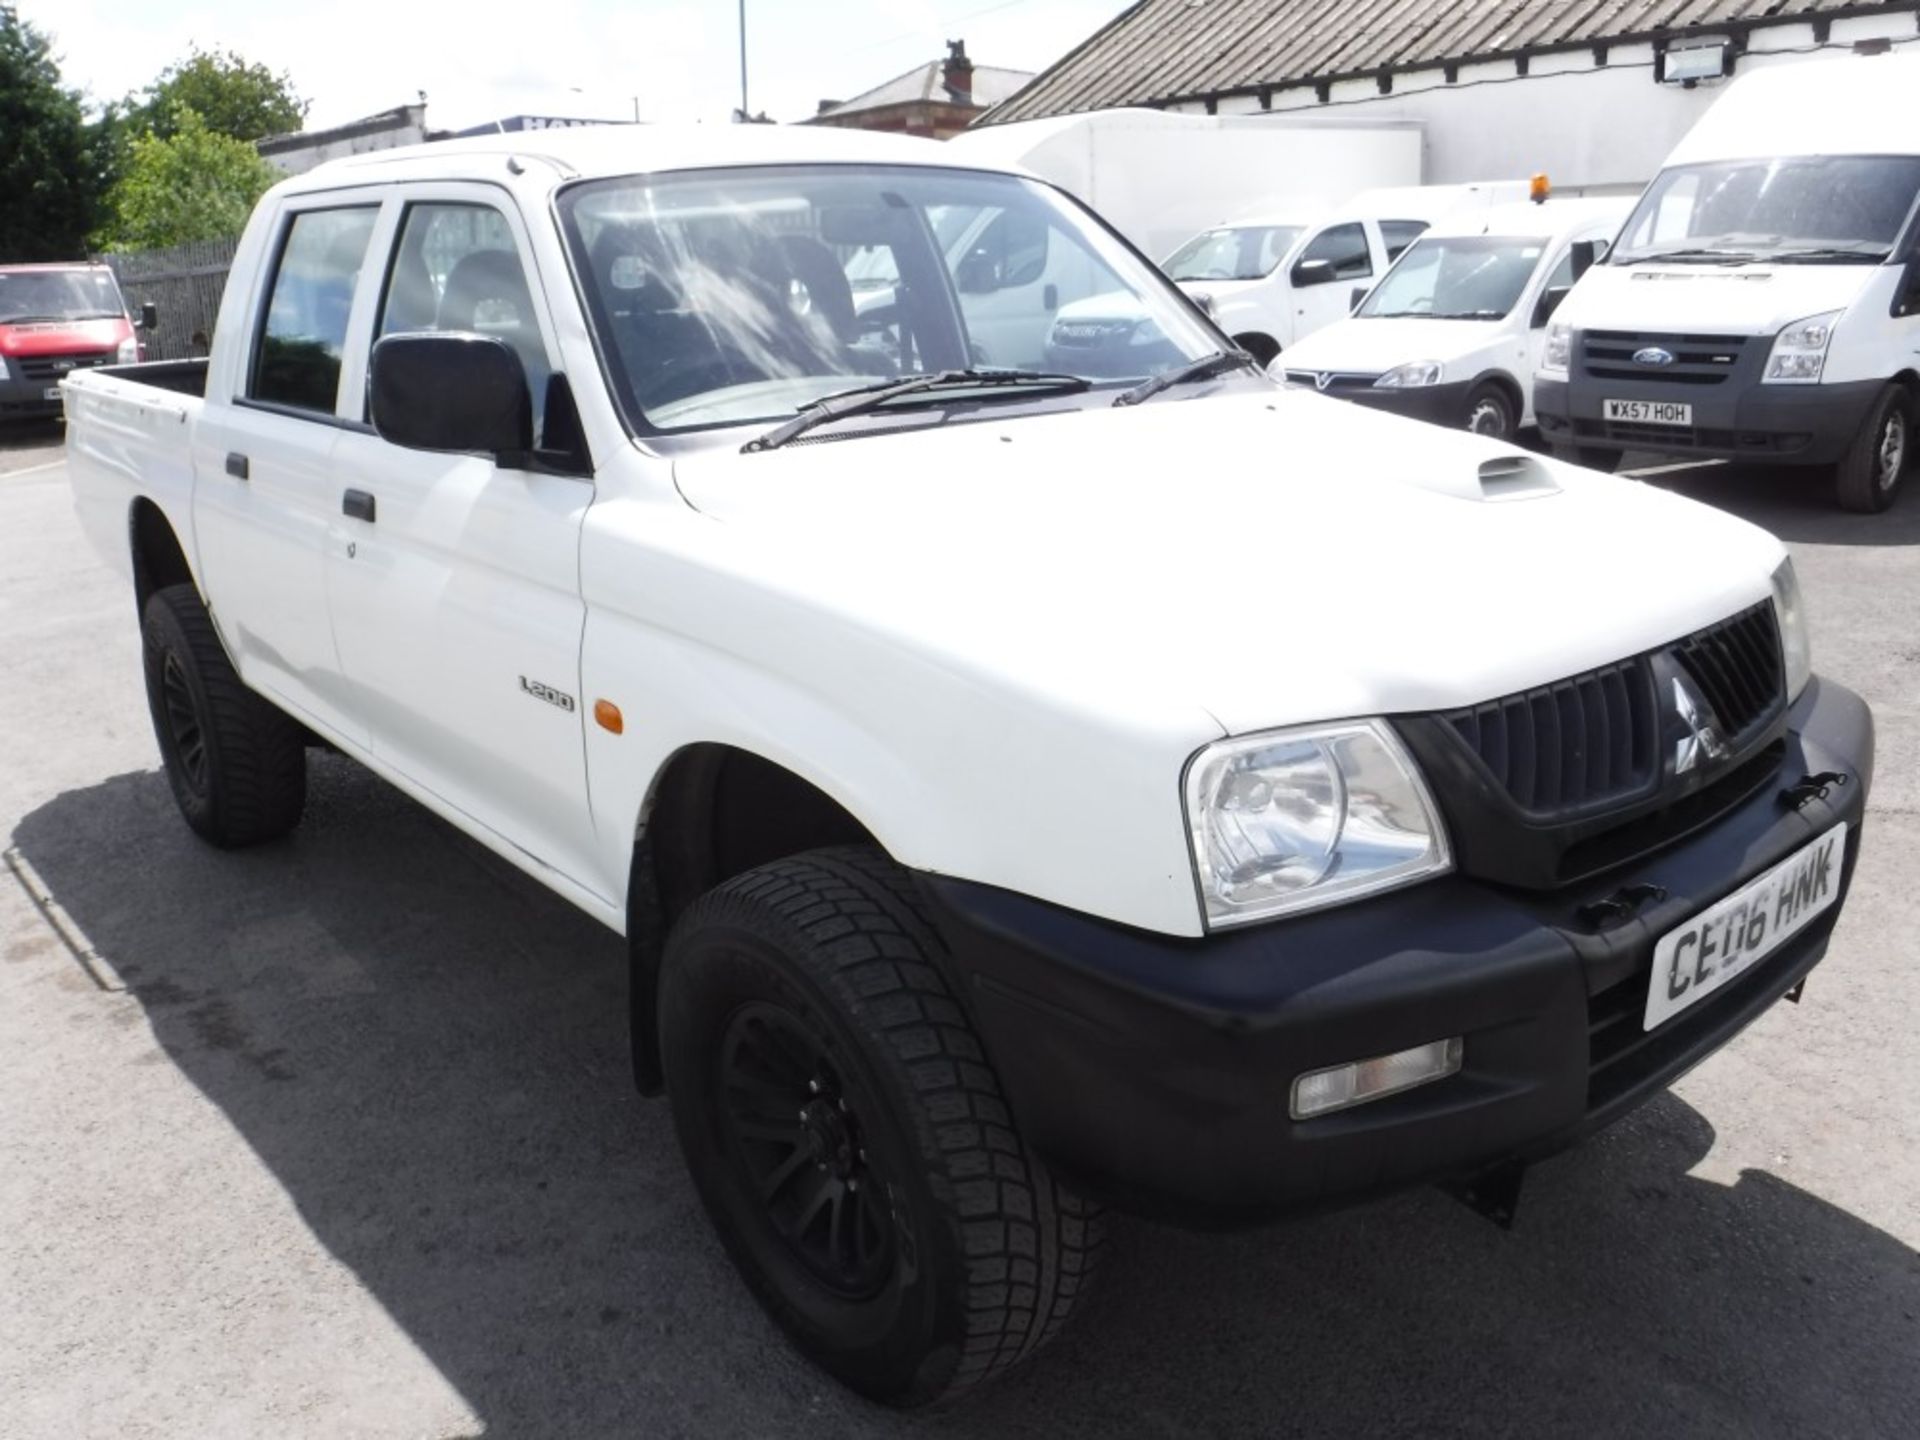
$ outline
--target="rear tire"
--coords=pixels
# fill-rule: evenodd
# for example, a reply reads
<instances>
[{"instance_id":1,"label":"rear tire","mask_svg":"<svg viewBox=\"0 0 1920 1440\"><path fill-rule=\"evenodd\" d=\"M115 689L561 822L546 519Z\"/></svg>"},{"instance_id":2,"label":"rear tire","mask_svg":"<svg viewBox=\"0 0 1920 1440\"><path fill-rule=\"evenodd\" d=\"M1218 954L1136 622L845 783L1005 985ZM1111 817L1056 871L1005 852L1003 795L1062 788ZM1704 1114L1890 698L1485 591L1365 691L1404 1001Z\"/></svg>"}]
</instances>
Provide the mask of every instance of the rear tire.
<instances>
[{"instance_id":1,"label":"rear tire","mask_svg":"<svg viewBox=\"0 0 1920 1440\"><path fill-rule=\"evenodd\" d=\"M1062 1328L1090 1285L1101 1237L1097 1212L1055 1180L1021 1140L972 1024L943 979L941 948L906 874L869 848L815 850L741 874L696 902L675 926L665 953L659 1023L664 1072L678 1136L702 1199L742 1277L801 1351L854 1390L883 1403L907 1408L951 1399L1024 1360Z\"/></svg>"},{"instance_id":2,"label":"rear tire","mask_svg":"<svg viewBox=\"0 0 1920 1440\"><path fill-rule=\"evenodd\" d=\"M151 717L167 777L184 819L199 836L221 848L240 848L279 838L297 825L304 807L306 778L303 728L244 685L231 664L196 590L190 583L159 588L146 602L143 625L145 678Z\"/></svg>"},{"instance_id":3,"label":"rear tire","mask_svg":"<svg viewBox=\"0 0 1920 1440\"><path fill-rule=\"evenodd\" d=\"M1915 404L1908 392L1897 383L1889 383L1876 397L1860 430L1835 471L1835 494L1840 507L1858 513L1878 513L1887 510L1897 499L1903 478L1912 465L1915 436Z\"/></svg>"}]
</instances>

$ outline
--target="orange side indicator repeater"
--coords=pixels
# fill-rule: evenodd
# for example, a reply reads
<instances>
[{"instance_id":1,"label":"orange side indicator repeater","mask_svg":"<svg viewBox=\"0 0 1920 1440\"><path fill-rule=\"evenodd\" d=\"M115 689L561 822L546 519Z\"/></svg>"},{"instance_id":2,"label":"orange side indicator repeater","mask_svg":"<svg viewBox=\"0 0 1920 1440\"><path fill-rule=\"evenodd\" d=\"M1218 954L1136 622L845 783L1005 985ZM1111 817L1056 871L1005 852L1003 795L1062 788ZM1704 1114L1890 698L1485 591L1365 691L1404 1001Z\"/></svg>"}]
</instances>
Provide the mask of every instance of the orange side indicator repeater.
<instances>
[{"instance_id":1,"label":"orange side indicator repeater","mask_svg":"<svg viewBox=\"0 0 1920 1440\"><path fill-rule=\"evenodd\" d=\"M609 700L598 699L594 702L593 711L595 721L605 730L615 735L621 735L624 730L624 720L620 708Z\"/></svg>"}]
</instances>

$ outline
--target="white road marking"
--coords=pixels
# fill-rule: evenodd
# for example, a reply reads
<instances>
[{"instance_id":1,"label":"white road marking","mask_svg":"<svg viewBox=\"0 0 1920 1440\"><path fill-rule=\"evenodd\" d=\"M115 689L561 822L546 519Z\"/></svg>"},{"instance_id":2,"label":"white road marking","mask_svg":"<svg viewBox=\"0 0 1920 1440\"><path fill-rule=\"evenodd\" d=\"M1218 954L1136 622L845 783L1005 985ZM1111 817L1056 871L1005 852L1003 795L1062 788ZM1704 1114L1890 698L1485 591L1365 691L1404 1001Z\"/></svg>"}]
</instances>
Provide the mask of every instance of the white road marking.
<instances>
[{"instance_id":1,"label":"white road marking","mask_svg":"<svg viewBox=\"0 0 1920 1440\"><path fill-rule=\"evenodd\" d=\"M64 458L57 461L45 463L16 470L0 470L0 480L42 473L56 469L63 468L67 463Z\"/></svg>"}]
</instances>

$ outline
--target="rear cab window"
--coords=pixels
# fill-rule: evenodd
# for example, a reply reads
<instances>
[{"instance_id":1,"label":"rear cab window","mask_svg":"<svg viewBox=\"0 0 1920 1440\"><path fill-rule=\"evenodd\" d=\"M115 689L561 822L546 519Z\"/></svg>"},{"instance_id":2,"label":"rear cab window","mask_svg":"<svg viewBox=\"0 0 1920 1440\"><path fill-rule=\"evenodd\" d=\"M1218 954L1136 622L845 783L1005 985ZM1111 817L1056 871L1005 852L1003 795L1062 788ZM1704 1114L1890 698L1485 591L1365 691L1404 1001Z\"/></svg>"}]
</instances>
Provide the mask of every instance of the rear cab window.
<instances>
[{"instance_id":1,"label":"rear cab window","mask_svg":"<svg viewBox=\"0 0 1920 1440\"><path fill-rule=\"evenodd\" d=\"M1378 223L1386 258L1390 264L1429 228L1428 222L1415 220L1383 220Z\"/></svg>"},{"instance_id":2,"label":"rear cab window","mask_svg":"<svg viewBox=\"0 0 1920 1440\"><path fill-rule=\"evenodd\" d=\"M275 260L267 300L263 309L245 395L247 400L330 418L336 411L347 334L360 277L379 214L377 204L297 211L288 218Z\"/></svg>"}]
</instances>

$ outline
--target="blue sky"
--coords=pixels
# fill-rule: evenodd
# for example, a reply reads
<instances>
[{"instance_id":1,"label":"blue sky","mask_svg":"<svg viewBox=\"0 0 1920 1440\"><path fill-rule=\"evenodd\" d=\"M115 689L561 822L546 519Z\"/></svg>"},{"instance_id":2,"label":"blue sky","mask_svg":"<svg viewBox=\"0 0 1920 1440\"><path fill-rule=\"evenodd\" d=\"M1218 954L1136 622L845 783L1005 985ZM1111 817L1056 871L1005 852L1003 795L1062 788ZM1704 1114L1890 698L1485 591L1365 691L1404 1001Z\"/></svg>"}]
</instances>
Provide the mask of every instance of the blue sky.
<instances>
[{"instance_id":1,"label":"blue sky","mask_svg":"<svg viewBox=\"0 0 1920 1440\"><path fill-rule=\"evenodd\" d=\"M292 75L300 94L311 100L309 127L339 123L428 95L430 124L451 129L519 113L631 118L636 95L643 119L722 122L738 102L737 0L333 0L317 5L234 0L17 0L21 15L53 36L69 82L104 100L138 88L192 44L226 46ZM1039 70L1124 8L1129 0L747 0L750 103L784 121L805 118L822 98L846 99L944 51L945 40L964 37L975 63Z\"/></svg>"}]
</instances>

